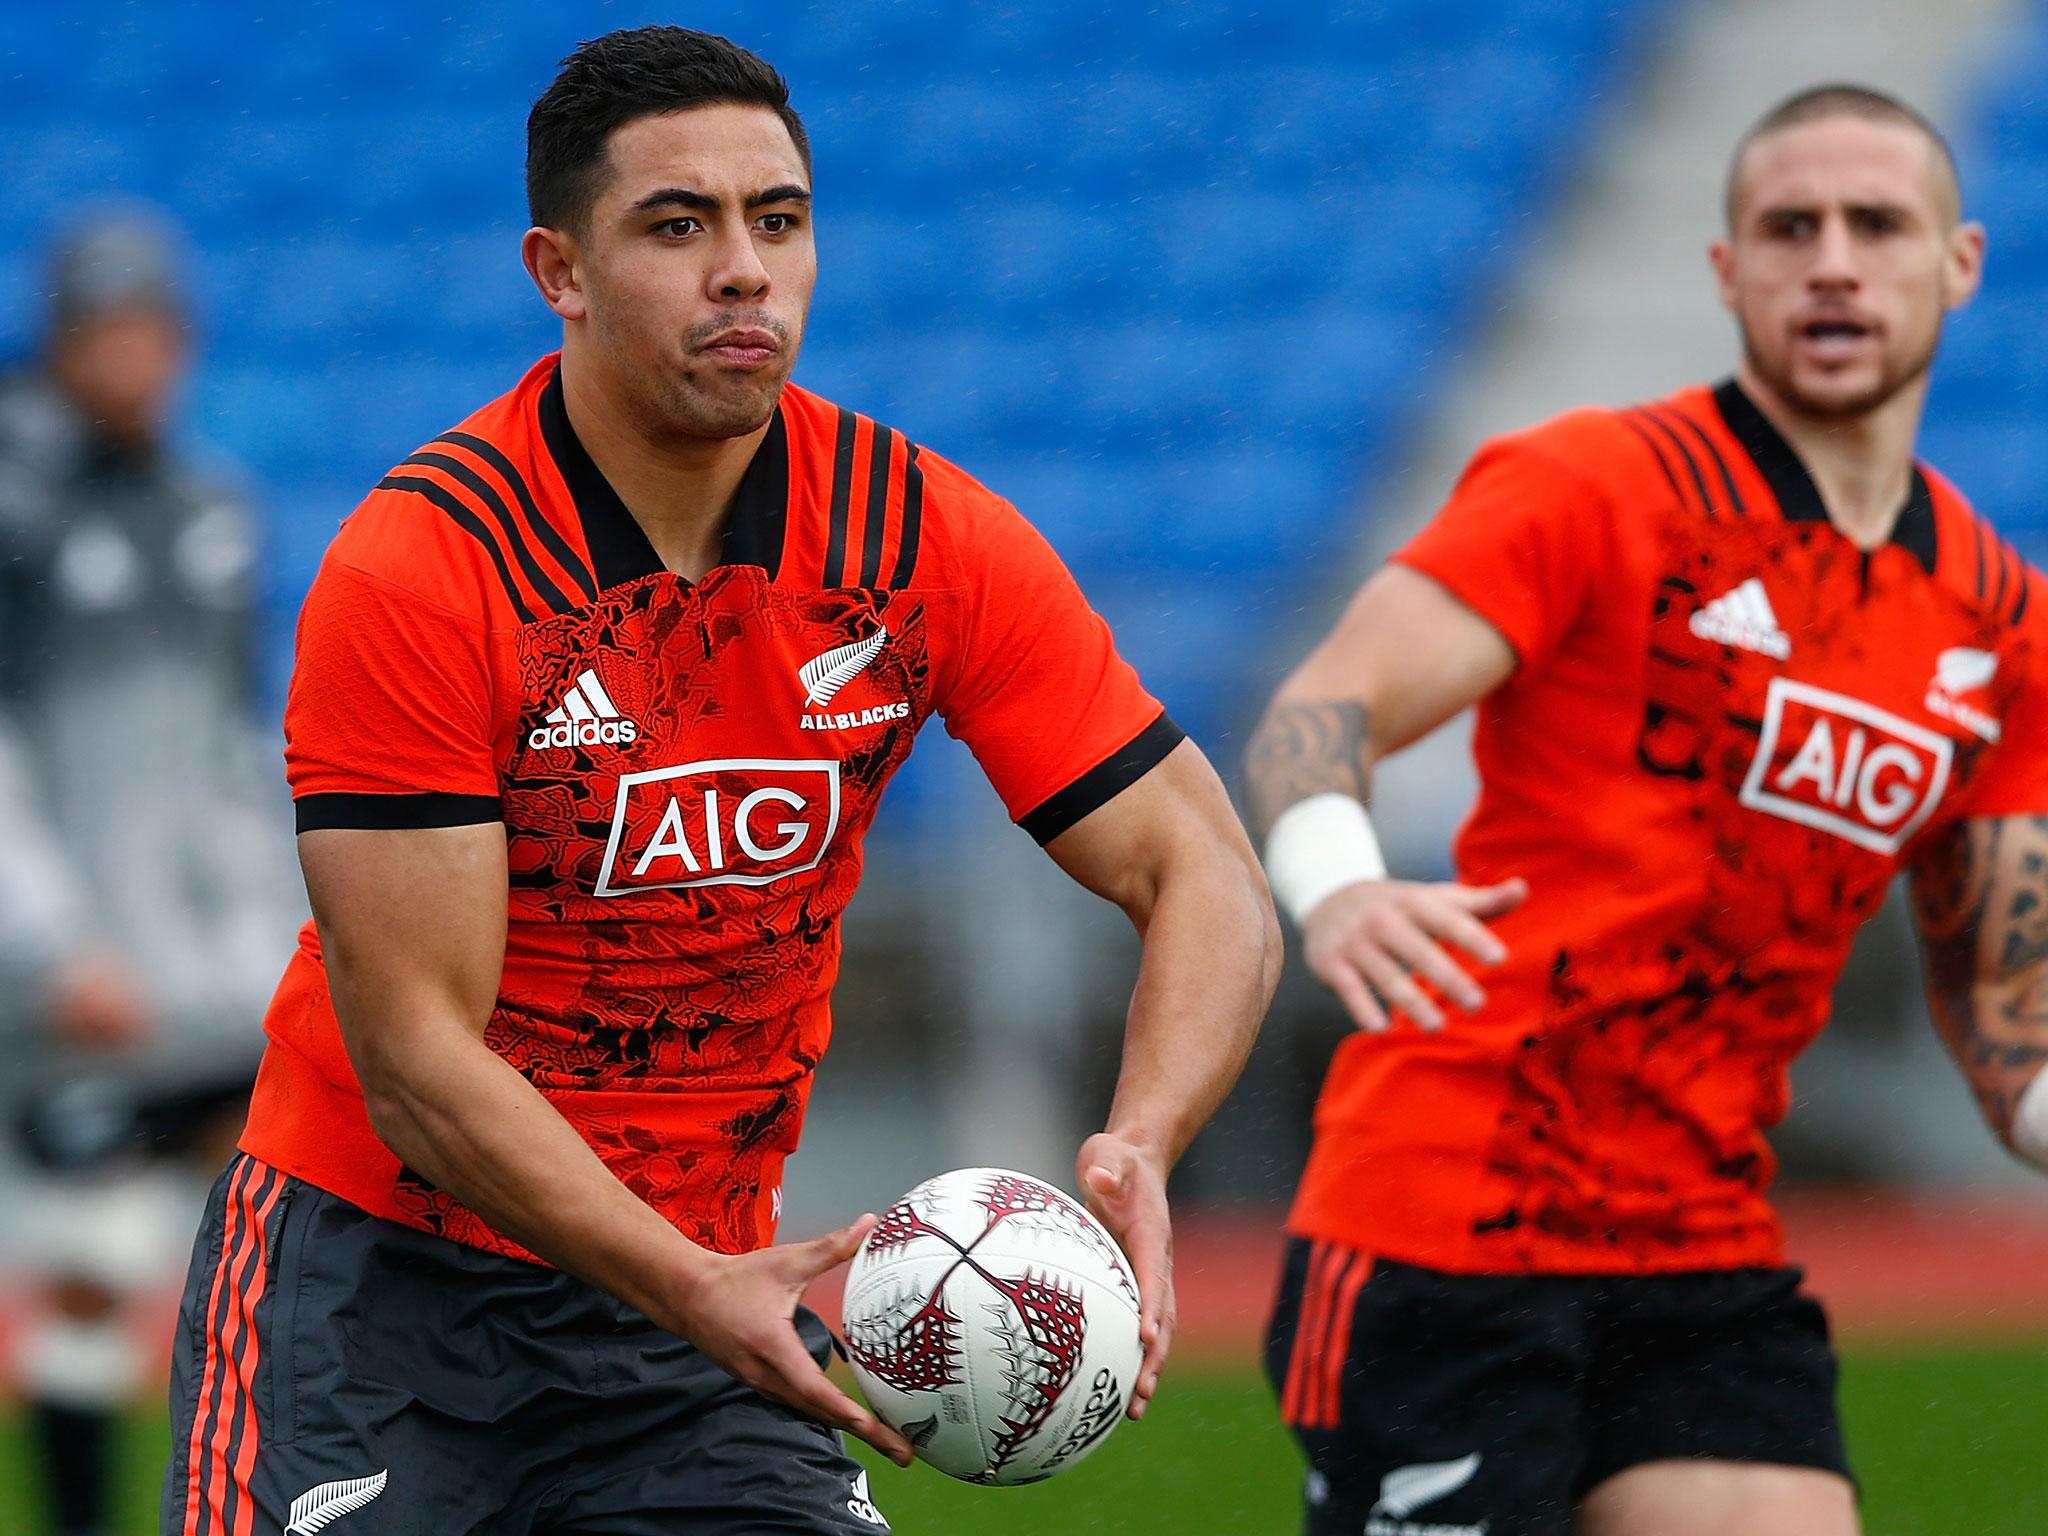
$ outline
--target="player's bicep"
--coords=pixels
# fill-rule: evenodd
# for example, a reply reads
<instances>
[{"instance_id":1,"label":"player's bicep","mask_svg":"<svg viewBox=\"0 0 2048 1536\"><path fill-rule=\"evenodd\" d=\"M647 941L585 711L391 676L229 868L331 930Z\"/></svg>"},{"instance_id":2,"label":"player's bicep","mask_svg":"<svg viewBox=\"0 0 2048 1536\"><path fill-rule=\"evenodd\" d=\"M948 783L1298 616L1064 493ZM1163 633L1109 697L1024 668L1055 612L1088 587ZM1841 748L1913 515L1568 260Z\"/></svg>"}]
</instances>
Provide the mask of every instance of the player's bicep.
<instances>
[{"instance_id":1,"label":"player's bicep","mask_svg":"<svg viewBox=\"0 0 2048 1536\"><path fill-rule=\"evenodd\" d=\"M1148 908L1159 887L1177 865L1227 863L1241 866L1263 886L1254 854L1215 771L1194 743L1183 740L1148 772L1048 842L1046 851L1075 882L1130 911Z\"/></svg>"},{"instance_id":2,"label":"player's bicep","mask_svg":"<svg viewBox=\"0 0 2048 1536\"><path fill-rule=\"evenodd\" d=\"M503 824L488 824L403 830L323 829L300 834L299 849L335 1008L350 1055L367 1086L404 1055L407 1044L427 1033L460 1026L480 1036L494 1008L503 963L509 885Z\"/></svg>"},{"instance_id":3,"label":"player's bicep","mask_svg":"<svg viewBox=\"0 0 2048 1536\"><path fill-rule=\"evenodd\" d=\"M1402 565L1388 565L1363 586L1331 633L1316 647L1277 692L1275 706L1309 700L1349 699L1363 706L1372 756L1384 757L1428 733L1505 682L1516 670L1517 655L1500 630L1433 578Z\"/></svg>"}]
</instances>

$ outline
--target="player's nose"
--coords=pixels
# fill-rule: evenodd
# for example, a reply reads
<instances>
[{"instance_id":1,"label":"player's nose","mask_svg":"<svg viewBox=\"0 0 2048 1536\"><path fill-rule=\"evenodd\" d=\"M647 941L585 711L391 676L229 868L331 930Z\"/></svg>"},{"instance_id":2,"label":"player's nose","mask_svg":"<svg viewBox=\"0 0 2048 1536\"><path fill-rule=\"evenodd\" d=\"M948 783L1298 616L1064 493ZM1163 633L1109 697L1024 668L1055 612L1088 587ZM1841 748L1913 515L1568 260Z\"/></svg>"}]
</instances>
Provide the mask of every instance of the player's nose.
<instances>
[{"instance_id":1,"label":"player's nose","mask_svg":"<svg viewBox=\"0 0 2048 1536\"><path fill-rule=\"evenodd\" d=\"M723 300L753 300L764 296L770 284L770 275L749 234L743 231L735 231L722 240L708 276L708 285L713 297Z\"/></svg>"},{"instance_id":2,"label":"player's nose","mask_svg":"<svg viewBox=\"0 0 2048 1536\"><path fill-rule=\"evenodd\" d=\"M1855 284L1859 277L1854 240L1847 219L1838 212L1831 212L1822 221L1808 274L1808 282L1816 286L1836 287Z\"/></svg>"}]
</instances>

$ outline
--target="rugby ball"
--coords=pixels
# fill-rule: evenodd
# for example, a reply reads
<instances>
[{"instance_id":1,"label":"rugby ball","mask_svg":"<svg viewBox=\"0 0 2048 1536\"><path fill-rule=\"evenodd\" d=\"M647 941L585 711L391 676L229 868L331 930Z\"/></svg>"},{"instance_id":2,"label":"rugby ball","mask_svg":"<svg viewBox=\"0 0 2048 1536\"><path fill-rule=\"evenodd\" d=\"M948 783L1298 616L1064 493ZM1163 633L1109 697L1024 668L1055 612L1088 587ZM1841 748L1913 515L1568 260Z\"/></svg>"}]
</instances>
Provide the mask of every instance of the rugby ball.
<instances>
[{"instance_id":1,"label":"rugby ball","mask_svg":"<svg viewBox=\"0 0 2048 1536\"><path fill-rule=\"evenodd\" d=\"M1041 1480L1080 1462L1122 1419L1140 1366L1139 1292L1129 1263L1109 1233L1078 1201L1036 1177L1000 1169L973 1168L944 1173L917 1186L888 1208L851 1261L843 1305L843 1330L853 1373L875 1414L906 1437L921 1459L958 1479L1007 1486Z\"/></svg>"}]
</instances>

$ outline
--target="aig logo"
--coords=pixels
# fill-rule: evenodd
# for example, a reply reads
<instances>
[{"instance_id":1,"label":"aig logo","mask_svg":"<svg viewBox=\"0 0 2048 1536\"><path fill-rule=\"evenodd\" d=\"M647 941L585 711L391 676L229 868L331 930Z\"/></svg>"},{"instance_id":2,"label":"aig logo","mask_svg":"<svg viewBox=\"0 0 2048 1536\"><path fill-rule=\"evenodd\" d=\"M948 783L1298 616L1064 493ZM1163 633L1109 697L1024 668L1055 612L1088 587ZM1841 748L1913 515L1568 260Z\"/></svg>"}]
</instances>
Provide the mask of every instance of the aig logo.
<instances>
[{"instance_id":1,"label":"aig logo","mask_svg":"<svg viewBox=\"0 0 2048 1536\"><path fill-rule=\"evenodd\" d=\"M1746 806L1831 833L1879 854L1894 855L1933 812L1948 782L1953 749L1950 739L1857 699L1779 677L1771 682L1759 746L1738 798Z\"/></svg>"},{"instance_id":2,"label":"aig logo","mask_svg":"<svg viewBox=\"0 0 2048 1536\"><path fill-rule=\"evenodd\" d=\"M648 890L729 884L759 886L817 867L834 837L839 816L839 762L832 760L721 759L622 775L607 849L594 894L607 898Z\"/></svg>"}]
</instances>

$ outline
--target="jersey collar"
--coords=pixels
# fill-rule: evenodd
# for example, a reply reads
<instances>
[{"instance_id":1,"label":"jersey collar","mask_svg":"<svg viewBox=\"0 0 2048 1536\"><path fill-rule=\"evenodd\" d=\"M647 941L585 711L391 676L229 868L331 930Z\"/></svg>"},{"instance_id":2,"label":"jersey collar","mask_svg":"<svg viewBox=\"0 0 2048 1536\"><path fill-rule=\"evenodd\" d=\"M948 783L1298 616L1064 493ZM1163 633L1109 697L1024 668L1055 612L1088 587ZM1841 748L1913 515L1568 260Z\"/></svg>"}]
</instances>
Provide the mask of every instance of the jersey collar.
<instances>
[{"instance_id":1,"label":"jersey collar","mask_svg":"<svg viewBox=\"0 0 2048 1536\"><path fill-rule=\"evenodd\" d=\"M1793 522L1828 521L1824 503L1809 471L1792 446L1732 377L1714 388L1714 400L1724 422L1765 479L1786 519ZM1909 553L1931 574L1937 559L1937 534L1932 492L1923 472L1915 465L1906 499L1895 521L1889 540Z\"/></svg>"},{"instance_id":2,"label":"jersey collar","mask_svg":"<svg viewBox=\"0 0 2048 1536\"><path fill-rule=\"evenodd\" d=\"M665 570L649 539L577 438L567 414L559 364L539 397L538 415L544 441L574 501L600 589L606 589ZM772 581L780 565L787 514L789 472L788 435L779 404L763 439L742 478L721 538L719 565L752 564L764 569Z\"/></svg>"}]
</instances>

